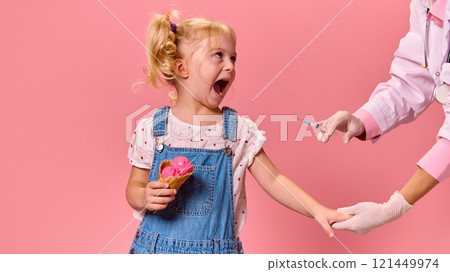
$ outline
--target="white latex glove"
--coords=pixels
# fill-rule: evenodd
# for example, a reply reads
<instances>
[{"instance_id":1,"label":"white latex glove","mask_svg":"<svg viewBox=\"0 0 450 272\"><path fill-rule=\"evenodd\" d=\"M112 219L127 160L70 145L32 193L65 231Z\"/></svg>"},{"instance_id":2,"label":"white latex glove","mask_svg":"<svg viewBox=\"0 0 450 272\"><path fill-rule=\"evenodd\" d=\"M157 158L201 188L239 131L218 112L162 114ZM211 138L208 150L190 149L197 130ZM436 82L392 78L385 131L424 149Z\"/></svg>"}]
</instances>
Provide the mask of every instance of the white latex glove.
<instances>
[{"instance_id":1,"label":"white latex glove","mask_svg":"<svg viewBox=\"0 0 450 272\"><path fill-rule=\"evenodd\" d=\"M349 230L359 234L365 234L376 228L400 218L404 213L414 206L408 203L401 194L396 191L387 202L380 204L369 202L362 202L350 207L340 208L336 210L343 214L354 214L354 216L349 220L333 224L332 227L335 229Z\"/></svg>"},{"instance_id":2,"label":"white latex glove","mask_svg":"<svg viewBox=\"0 0 450 272\"><path fill-rule=\"evenodd\" d=\"M322 131L317 135L317 139L325 143L329 140L330 136L333 135L336 129L346 133L343 138L344 143L348 143L351 138L358 136L364 133L365 129L364 125L360 119L353 115L349 112L345 111L338 111L332 116L326 120L318 122L320 126L326 129L326 131Z\"/></svg>"}]
</instances>

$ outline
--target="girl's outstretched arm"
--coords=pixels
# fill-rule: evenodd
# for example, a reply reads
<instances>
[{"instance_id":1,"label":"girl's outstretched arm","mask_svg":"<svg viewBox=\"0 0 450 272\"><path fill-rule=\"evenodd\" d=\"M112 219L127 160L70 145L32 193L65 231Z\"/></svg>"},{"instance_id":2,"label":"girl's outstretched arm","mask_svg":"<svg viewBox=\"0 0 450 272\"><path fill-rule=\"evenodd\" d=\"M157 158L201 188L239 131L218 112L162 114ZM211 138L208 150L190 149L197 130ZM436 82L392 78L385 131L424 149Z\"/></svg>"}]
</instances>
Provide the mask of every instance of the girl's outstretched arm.
<instances>
[{"instance_id":1,"label":"girl's outstretched arm","mask_svg":"<svg viewBox=\"0 0 450 272\"><path fill-rule=\"evenodd\" d=\"M334 235L333 229L331 227L332 223L343 221L352 217L348 215L343 215L334 210L325 207L317 201L291 180L282 174L275 166L264 151L262 148L255 157L253 162L249 169L250 172L264 190L266 192L276 201L290 209L309 217L315 218L327 234L331 237Z\"/></svg>"}]
</instances>

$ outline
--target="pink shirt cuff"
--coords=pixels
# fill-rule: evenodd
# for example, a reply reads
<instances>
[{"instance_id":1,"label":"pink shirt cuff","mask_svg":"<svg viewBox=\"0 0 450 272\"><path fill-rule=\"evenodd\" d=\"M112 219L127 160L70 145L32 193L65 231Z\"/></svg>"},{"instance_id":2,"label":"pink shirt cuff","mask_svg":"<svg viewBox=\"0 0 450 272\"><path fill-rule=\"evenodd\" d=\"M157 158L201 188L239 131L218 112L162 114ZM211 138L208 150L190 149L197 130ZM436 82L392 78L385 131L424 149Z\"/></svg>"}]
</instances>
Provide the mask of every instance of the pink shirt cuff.
<instances>
[{"instance_id":1,"label":"pink shirt cuff","mask_svg":"<svg viewBox=\"0 0 450 272\"><path fill-rule=\"evenodd\" d=\"M437 142L422 158L417 164L419 166L432 176L437 180L441 182L450 177L450 141L446 139L441 137L442 138L438 138Z\"/></svg>"},{"instance_id":2,"label":"pink shirt cuff","mask_svg":"<svg viewBox=\"0 0 450 272\"><path fill-rule=\"evenodd\" d=\"M360 109L354 113L354 116L358 117L363 123L365 128L365 138L362 140L367 140L375 138L381 135L383 133L382 132L378 124L371 114L365 110L361 109Z\"/></svg>"}]
</instances>

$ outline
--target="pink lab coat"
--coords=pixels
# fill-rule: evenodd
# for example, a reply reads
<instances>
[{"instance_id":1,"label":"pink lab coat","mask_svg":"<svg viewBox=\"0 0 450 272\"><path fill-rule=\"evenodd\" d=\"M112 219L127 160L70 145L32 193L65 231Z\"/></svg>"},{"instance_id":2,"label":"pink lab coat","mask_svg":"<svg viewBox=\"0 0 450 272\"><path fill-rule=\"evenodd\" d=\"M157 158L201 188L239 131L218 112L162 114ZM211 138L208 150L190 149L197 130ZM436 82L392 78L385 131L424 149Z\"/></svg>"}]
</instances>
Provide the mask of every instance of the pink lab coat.
<instances>
[{"instance_id":1,"label":"pink lab coat","mask_svg":"<svg viewBox=\"0 0 450 272\"><path fill-rule=\"evenodd\" d=\"M432 103L436 103L433 94L434 88L445 82L450 83L450 64L446 63L449 48L450 36L450 0L445 5L445 16L442 27L438 26L434 21L430 21L429 34L428 68L424 68L420 65L424 62L424 43L427 14L427 0L413 0L410 6L411 11L409 32L401 39L399 47L395 53L390 72L391 79L378 85L367 102L354 114L364 122L366 130L366 139L371 139L374 143L378 138L401 124L413 121ZM445 114L445 121L438 133L436 143L422 158L417 164L436 179L442 181L450 177L450 104L448 103L442 107Z\"/></svg>"}]
</instances>

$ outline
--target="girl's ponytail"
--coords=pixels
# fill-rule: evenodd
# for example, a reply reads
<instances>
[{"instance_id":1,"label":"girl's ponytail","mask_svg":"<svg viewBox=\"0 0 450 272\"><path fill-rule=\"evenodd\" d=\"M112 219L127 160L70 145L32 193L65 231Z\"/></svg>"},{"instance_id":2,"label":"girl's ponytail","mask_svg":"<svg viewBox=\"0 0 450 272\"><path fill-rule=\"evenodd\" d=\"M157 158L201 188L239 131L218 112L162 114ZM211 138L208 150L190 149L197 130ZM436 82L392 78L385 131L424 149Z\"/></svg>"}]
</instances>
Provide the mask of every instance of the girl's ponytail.
<instances>
[{"instance_id":1,"label":"girl's ponytail","mask_svg":"<svg viewBox=\"0 0 450 272\"><path fill-rule=\"evenodd\" d=\"M176 26L170 21L170 17L178 17L178 14L175 10L165 15L156 15L150 24L147 30L146 40L147 56L149 68L148 67L147 75L150 79L152 84L155 88L160 88L165 83L164 80L170 83L175 79L174 63L177 56L177 47Z\"/></svg>"}]
</instances>

